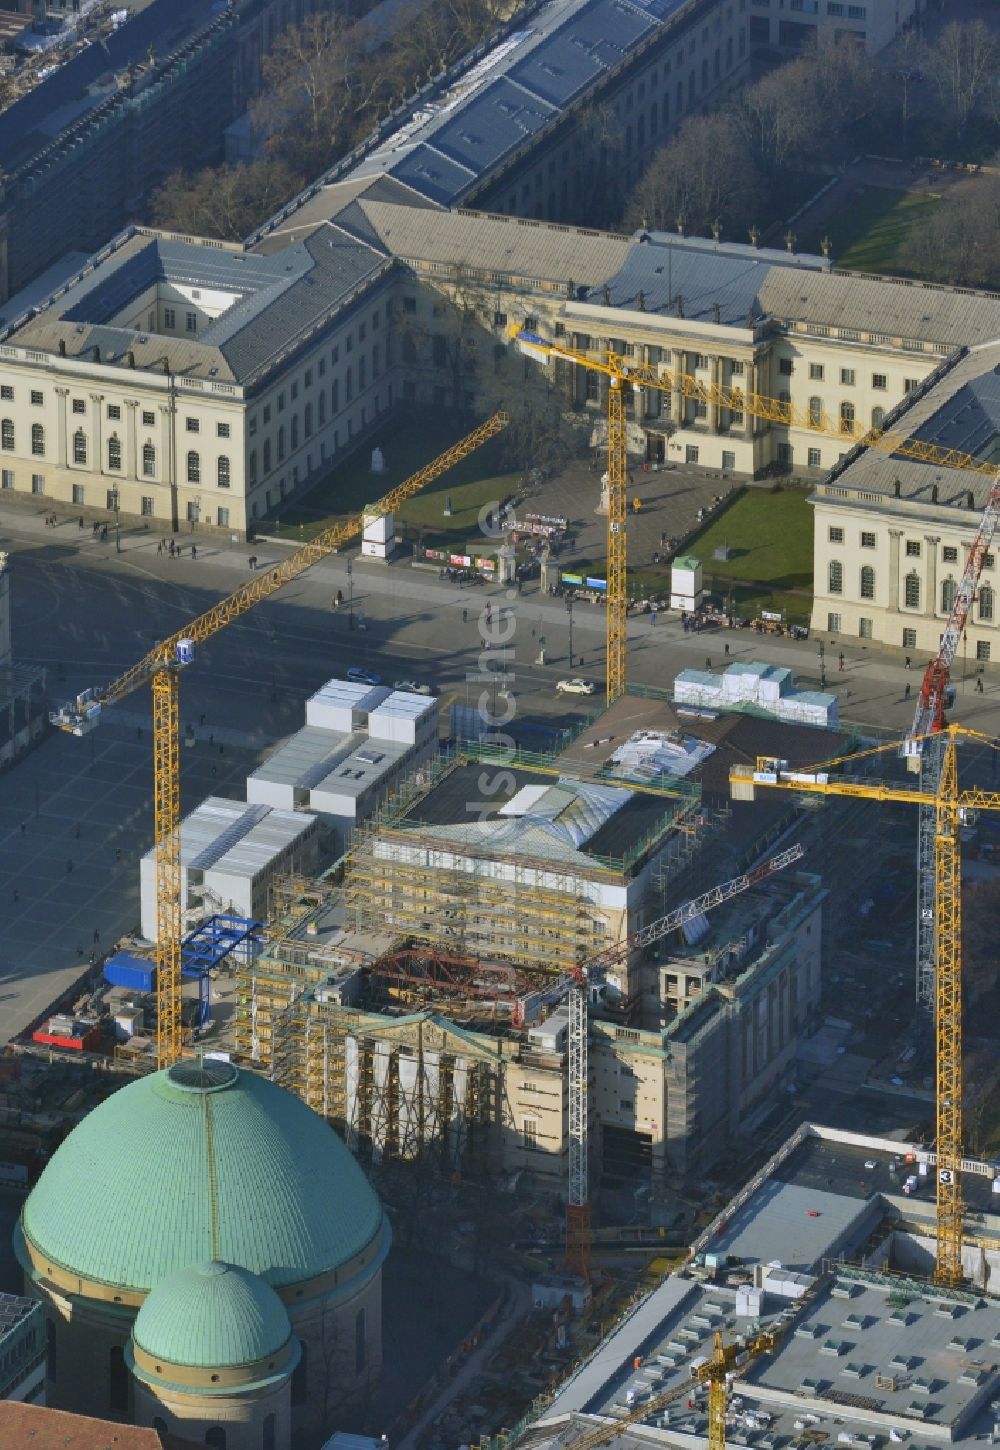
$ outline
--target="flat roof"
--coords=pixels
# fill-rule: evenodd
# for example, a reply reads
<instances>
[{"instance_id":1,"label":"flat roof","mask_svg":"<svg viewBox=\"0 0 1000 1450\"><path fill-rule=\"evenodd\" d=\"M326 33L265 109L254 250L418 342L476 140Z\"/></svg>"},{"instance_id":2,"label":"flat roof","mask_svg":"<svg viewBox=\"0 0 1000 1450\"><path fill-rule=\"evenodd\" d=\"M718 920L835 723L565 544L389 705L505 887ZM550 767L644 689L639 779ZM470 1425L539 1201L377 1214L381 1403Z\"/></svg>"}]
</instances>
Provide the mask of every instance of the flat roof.
<instances>
[{"instance_id":1,"label":"flat roof","mask_svg":"<svg viewBox=\"0 0 1000 1450\"><path fill-rule=\"evenodd\" d=\"M409 743L369 737L360 739L356 746L340 758L334 768L313 783L312 788L316 809L322 809L321 797L325 794L357 798L375 782L390 771L397 762L408 754L413 747Z\"/></svg>"},{"instance_id":2,"label":"flat roof","mask_svg":"<svg viewBox=\"0 0 1000 1450\"><path fill-rule=\"evenodd\" d=\"M186 870L221 871L231 875L252 877L259 873L276 854L315 825L315 817L306 813L279 810L266 805L258 805L211 796L198 805L180 824L181 863ZM143 861L153 862L156 852L152 849L143 856Z\"/></svg>"},{"instance_id":3,"label":"flat roof","mask_svg":"<svg viewBox=\"0 0 1000 1450\"><path fill-rule=\"evenodd\" d=\"M308 725L299 730L269 756L252 774L251 779L295 787L310 788L322 780L339 760L365 738L356 732L341 732Z\"/></svg>"},{"instance_id":4,"label":"flat roof","mask_svg":"<svg viewBox=\"0 0 1000 1450\"><path fill-rule=\"evenodd\" d=\"M777 1263L794 1271L813 1271L825 1256L854 1229L870 1227L870 1215L866 1202L834 1192L769 1178L730 1219L726 1227L712 1238L706 1251L719 1255L731 1256L746 1264Z\"/></svg>"}]
</instances>

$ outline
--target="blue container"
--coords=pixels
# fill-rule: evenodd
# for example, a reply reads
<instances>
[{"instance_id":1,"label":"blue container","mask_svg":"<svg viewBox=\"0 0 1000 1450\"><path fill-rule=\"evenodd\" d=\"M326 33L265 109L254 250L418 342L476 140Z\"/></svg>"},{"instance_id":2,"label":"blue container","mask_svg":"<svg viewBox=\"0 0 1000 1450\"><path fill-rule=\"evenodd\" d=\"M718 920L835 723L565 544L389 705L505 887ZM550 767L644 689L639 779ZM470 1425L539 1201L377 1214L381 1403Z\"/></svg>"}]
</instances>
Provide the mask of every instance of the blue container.
<instances>
[{"instance_id":1,"label":"blue container","mask_svg":"<svg viewBox=\"0 0 1000 1450\"><path fill-rule=\"evenodd\" d=\"M119 952L107 960L104 969L104 979L110 985L141 993L148 993L154 990L156 979L156 968L155 963L127 952Z\"/></svg>"}]
</instances>

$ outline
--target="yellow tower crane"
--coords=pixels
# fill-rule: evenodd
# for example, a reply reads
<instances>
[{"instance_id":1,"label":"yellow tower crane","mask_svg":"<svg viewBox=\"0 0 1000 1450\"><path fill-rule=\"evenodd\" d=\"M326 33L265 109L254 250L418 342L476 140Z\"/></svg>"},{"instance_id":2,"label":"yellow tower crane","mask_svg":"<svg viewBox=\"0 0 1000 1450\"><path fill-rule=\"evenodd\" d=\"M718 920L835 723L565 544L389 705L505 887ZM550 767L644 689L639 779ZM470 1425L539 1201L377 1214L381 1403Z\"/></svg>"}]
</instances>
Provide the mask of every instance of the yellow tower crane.
<instances>
[{"instance_id":1,"label":"yellow tower crane","mask_svg":"<svg viewBox=\"0 0 1000 1450\"><path fill-rule=\"evenodd\" d=\"M182 932L180 821L179 673L192 660L194 645L206 641L363 531L364 515L357 514L323 532L275 566L254 576L214 606L155 646L134 665L106 687L86 690L51 716L52 723L74 735L84 735L98 725L104 706L116 703L151 681L153 746L155 875L157 898L157 1026L156 1049L158 1068L170 1067L182 1054L181 998ZM507 426L508 414L499 411L365 511L379 516L389 514Z\"/></svg>"},{"instance_id":2,"label":"yellow tower crane","mask_svg":"<svg viewBox=\"0 0 1000 1450\"><path fill-rule=\"evenodd\" d=\"M596 1450L614 1440L632 1426L646 1421L677 1400L703 1386L708 1386L708 1450L725 1450L726 1411L728 1402L727 1377L738 1366L745 1368L760 1355L773 1349L778 1341L778 1333L771 1329L752 1334L745 1342L724 1343L721 1332L715 1332L713 1352L710 1358L694 1368L689 1378L668 1390L645 1401L621 1418L601 1425L566 1441L567 1450Z\"/></svg>"},{"instance_id":3,"label":"yellow tower crane","mask_svg":"<svg viewBox=\"0 0 1000 1450\"><path fill-rule=\"evenodd\" d=\"M936 1140L936 1199L937 1233L935 1280L944 1287L957 1287L962 1283L963 1202L961 1181L963 1128L961 877L960 828L971 811L1000 810L1000 793L959 787L957 745L962 738L995 748L995 741L966 727L947 725L937 738L942 742L942 765L934 794L890 780L875 779L864 775L831 775L831 770L880 755L899 755L904 742L895 741L804 769L790 770L786 760L758 757L755 767L733 766L729 774L732 798L750 801L760 788L930 806L934 809L935 898ZM909 737L904 745L908 753L929 737Z\"/></svg>"},{"instance_id":4,"label":"yellow tower crane","mask_svg":"<svg viewBox=\"0 0 1000 1450\"><path fill-rule=\"evenodd\" d=\"M799 428L925 463L995 475L996 468L961 450L942 448L893 430L867 429L842 419L835 419L821 409L798 407L790 402L735 387L703 381L692 375L638 362L607 349L596 357L550 341L515 325L509 334L522 352L542 363L560 359L608 378L607 552L606 691L608 705L625 692L627 677L627 470L626 391L651 388L716 408L737 417L747 414L778 426Z\"/></svg>"}]
</instances>

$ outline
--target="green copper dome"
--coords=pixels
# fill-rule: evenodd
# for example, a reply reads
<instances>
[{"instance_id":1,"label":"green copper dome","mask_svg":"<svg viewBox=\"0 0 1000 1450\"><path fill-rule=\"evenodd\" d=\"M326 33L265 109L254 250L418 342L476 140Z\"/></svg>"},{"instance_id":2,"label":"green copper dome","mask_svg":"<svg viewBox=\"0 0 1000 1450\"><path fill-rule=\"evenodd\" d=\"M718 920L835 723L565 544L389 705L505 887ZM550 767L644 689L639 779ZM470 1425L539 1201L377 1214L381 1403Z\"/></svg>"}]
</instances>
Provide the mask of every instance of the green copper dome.
<instances>
[{"instance_id":1,"label":"green copper dome","mask_svg":"<svg viewBox=\"0 0 1000 1450\"><path fill-rule=\"evenodd\" d=\"M20 1228L37 1256L81 1278L124 1289L146 1292L175 1271L216 1259L244 1267L276 1287L302 1282L341 1266L372 1244L377 1251L364 1272L371 1274L387 1254L390 1237L379 1200L345 1145L319 1116L286 1090L222 1061L206 1060L203 1064L186 1062L136 1081L114 1093L78 1125L54 1155L25 1203Z\"/></svg>"},{"instance_id":2,"label":"green copper dome","mask_svg":"<svg viewBox=\"0 0 1000 1450\"><path fill-rule=\"evenodd\" d=\"M217 1369L249 1365L274 1355L288 1343L292 1331L286 1310L275 1291L260 1278L240 1267L214 1261L174 1272L152 1289L138 1312L132 1335L137 1345L154 1359L185 1367Z\"/></svg>"}]
</instances>

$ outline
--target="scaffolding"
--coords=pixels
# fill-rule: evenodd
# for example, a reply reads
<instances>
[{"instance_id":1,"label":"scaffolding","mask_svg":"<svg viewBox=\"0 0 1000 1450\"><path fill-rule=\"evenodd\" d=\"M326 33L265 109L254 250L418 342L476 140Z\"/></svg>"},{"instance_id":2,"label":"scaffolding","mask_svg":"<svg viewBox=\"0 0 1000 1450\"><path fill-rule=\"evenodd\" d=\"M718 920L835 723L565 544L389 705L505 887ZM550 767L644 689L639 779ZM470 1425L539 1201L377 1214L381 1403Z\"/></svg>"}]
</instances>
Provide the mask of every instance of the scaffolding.
<instances>
[{"instance_id":1,"label":"scaffolding","mask_svg":"<svg viewBox=\"0 0 1000 1450\"><path fill-rule=\"evenodd\" d=\"M500 872L495 858L467 850L461 863L445 865L449 853L421 845L416 833L387 830L355 857L354 868L346 885L347 902L353 907L356 927L360 931L393 930L407 937L461 955L504 959L541 972L558 973L599 949L610 931L607 918L591 896L586 878L545 859L505 861ZM612 872L598 872L602 880L613 880ZM404 859L404 855L423 855L424 860Z\"/></svg>"}]
</instances>

